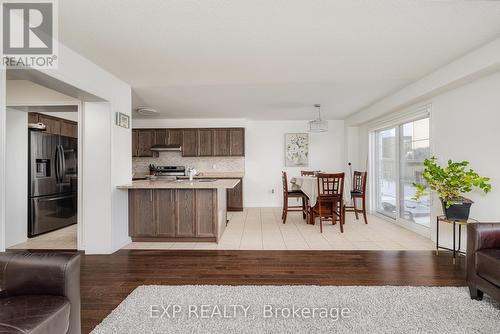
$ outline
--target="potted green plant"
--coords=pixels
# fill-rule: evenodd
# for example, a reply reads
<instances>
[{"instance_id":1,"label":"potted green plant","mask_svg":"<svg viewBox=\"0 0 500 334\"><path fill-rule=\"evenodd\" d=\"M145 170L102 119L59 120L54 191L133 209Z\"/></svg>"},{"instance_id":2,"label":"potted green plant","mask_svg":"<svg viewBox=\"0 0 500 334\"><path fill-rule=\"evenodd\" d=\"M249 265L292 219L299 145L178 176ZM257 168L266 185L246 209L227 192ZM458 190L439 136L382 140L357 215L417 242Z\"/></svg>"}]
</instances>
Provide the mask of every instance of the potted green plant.
<instances>
[{"instance_id":1,"label":"potted green plant","mask_svg":"<svg viewBox=\"0 0 500 334\"><path fill-rule=\"evenodd\" d=\"M424 161L425 167L423 173L423 177L427 184L415 182L413 184L416 189L416 193L413 199L417 200L425 195L428 187L432 190L436 191L442 203L443 210L448 220L455 221L464 221L468 220L471 206L474 202L461 195L471 192L474 188L478 188L488 194L491 190L491 184L488 182L491 178L482 177L472 169L467 169L469 161L454 162L450 159L444 168L439 165L435 156Z\"/></svg>"}]
</instances>

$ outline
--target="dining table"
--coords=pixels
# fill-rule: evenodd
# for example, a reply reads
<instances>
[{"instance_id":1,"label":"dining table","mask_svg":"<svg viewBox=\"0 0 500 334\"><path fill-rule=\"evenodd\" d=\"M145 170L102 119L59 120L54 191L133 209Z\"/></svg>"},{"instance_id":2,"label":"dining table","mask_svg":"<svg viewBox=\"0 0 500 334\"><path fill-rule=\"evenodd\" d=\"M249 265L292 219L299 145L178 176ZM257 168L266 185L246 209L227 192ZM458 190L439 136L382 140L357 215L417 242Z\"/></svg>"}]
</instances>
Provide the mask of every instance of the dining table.
<instances>
[{"instance_id":1,"label":"dining table","mask_svg":"<svg viewBox=\"0 0 500 334\"><path fill-rule=\"evenodd\" d=\"M317 202L318 194L317 177L313 176L297 176L290 178L290 182L292 186L292 190L299 190L303 192L309 199L309 206L314 207Z\"/></svg>"}]
</instances>

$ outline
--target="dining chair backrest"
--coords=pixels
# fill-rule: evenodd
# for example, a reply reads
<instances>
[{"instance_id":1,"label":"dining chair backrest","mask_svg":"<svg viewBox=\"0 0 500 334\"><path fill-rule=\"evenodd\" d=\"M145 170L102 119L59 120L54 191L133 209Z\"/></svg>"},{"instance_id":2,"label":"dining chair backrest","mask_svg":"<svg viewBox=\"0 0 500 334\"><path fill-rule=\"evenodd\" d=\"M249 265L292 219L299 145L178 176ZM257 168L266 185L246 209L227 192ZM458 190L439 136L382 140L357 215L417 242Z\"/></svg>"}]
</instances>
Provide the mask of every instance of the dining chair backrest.
<instances>
[{"instance_id":1,"label":"dining chair backrest","mask_svg":"<svg viewBox=\"0 0 500 334\"><path fill-rule=\"evenodd\" d=\"M288 182L287 173L284 171L282 171L282 175L283 189L283 193L286 194L288 193Z\"/></svg>"},{"instance_id":2,"label":"dining chair backrest","mask_svg":"<svg viewBox=\"0 0 500 334\"><path fill-rule=\"evenodd\" d=\"M301 172L301 176L315 176L322 171L310 171L302 170Z\"/></svg>"},{"instance_id":3,"label":"dining chair backrest","mask_svg":"<svg viewBox=\"0 0 500 334\"><path fill-rule=\"evenodd\" d=\"M342 197L343 195L344 184L345 174L343 173L317 173L318 195L320 197Z\"/></svg>"},{"instance_id":4,"label":"dining chair backrest","mask_svg":"<svg viewBox=\"0 0 500 334\"><path fill-rule=\"evenodd\" d=\"M366 190L367 172L354 171L353 180L353 188L352 190L359 193L364 194Z\"/></svg>"}]
</instances>

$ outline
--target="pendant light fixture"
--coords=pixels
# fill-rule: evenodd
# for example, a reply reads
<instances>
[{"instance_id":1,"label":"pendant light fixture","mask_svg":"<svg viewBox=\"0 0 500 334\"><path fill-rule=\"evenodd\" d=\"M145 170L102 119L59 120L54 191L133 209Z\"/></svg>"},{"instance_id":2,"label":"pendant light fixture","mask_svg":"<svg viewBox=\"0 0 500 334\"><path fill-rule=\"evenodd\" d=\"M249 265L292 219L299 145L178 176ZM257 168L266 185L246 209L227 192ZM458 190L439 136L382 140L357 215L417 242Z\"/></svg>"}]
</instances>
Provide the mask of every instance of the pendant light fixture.
<instances>
[{"instance_id":1,"label":"pendant light fixture","mask_svg":"<svg viewBox=\"0 0 500 334\"><path fill-rule=\"evenodd\" d=\"M328 131L328 123L326 120L322 120L321 117L321 105L319 104L315 104L314 106L316 109L318 114L316 119L312 120L308 122L309 132L313 133L324 132Z\"/></svg>"}]
</instances>

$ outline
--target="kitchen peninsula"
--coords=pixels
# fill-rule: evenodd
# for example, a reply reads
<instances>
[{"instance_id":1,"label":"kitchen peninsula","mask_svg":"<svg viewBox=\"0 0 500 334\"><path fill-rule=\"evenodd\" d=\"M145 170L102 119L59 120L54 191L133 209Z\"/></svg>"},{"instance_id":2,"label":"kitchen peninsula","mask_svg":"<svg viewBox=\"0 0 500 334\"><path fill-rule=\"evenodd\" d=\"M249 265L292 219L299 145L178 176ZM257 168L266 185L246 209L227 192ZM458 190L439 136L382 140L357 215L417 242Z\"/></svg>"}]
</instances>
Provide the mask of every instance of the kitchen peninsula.
<instances>
[{"instance_id":1,"label":"kitchen peninsula","mask_svg":"<svg viewBox=\"0 0 500 334\"><path fill-rule=\"evenodd\" d=\"M176 180L137 180L117 188L119 189L128 190L129 202L129 235L133 241L218 241L225 229L227 218L227 190L235 188L241 181L237 179L196 179L192 181L188 179L180 179Z\"/></svg>"}]
</instances>

